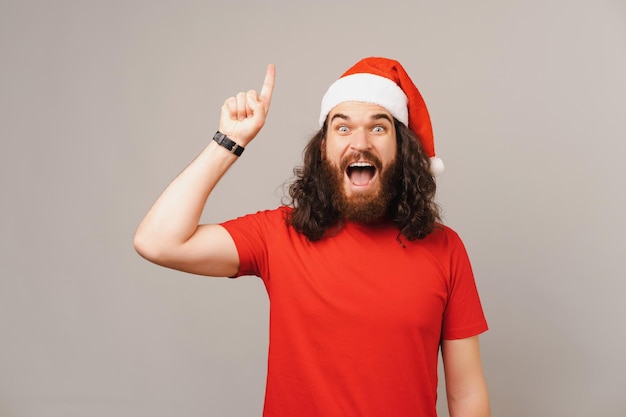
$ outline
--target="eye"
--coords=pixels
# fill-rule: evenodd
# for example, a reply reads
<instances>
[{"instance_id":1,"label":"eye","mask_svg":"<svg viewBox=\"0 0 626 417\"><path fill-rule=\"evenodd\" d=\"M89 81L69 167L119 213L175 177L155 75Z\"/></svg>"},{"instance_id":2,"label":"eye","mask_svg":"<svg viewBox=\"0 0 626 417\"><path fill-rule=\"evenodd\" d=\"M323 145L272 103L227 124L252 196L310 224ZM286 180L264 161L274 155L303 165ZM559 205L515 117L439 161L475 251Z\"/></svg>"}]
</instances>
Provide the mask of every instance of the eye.
<instances>
[{"instance_id":1,"label":"eye","mask_svg":"<svg viewBox=\"0 0 626 417\"><path fill-rule=\"evenodd\" d=\"M381 125L376 125L372 130L373 132L378 133L382 133L386 131L386 129L385 127Z\"/></svg>"},{"instance_id":2,"label":"eye","mask_svg":"<svg viewBox=\"0 0 626 417\"><path fill-rule=\"evenodd\" d=\"M350 130L349 129L348 127L344 125L340 125L337 129L338 132L342 133L346 133Z\"/></svg>"}]
</instances>

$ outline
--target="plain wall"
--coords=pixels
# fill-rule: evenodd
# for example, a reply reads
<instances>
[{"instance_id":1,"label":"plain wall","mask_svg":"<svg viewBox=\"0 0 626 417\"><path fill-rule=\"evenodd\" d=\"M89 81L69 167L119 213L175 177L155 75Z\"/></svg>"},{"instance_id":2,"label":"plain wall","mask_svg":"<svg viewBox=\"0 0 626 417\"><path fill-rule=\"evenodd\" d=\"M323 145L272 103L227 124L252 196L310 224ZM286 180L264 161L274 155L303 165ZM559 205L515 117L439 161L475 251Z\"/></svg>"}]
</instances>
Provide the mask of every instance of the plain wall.
<instances>
[{"instance_id":1,"label":"plain wall","mask_svg":"<svg viewBox=\"0 0 626 417\"><path fill-rule=\"evenodd\" d=\"M251 276L235 280L200 277L157 267L141 259L131 246L134 230L157 196L208 142L218 125L219 109L225 98L243 90L260 88L267 63L277 64L276 88L267 124L211 196L202 221L215 222L280 204L283 184L300 161L302 148L317 126L320 100L327 87L357 60L374 54L399 59L418 85L431 111L438 153L448 168L438 180L438 200L444 209L444 221L460 233L468 249L491 330L480 338L494 417L591 416L626 416L625 304L625 196L626 3L622 0L408 1L193 1L189 0L35 1L0 1L0 195L0 417L139 416L260 416L263 401L267 342L268 299L260 280ZM445 396L441 390L440 415L446 416Z\"/></svg>"}]
</instances>

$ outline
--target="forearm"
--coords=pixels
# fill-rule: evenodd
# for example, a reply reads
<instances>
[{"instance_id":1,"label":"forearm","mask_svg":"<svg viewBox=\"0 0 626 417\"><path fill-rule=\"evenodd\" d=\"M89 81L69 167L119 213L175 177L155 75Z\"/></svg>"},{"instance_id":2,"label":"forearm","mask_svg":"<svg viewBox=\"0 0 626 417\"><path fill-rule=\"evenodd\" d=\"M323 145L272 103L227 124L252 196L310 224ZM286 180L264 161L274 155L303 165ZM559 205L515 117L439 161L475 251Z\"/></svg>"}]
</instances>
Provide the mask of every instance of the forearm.
<instances>
[{"instance_id":1,"label":"forearm","mask_svg":"<svg viewBox=\"0 0 626 417\"><path fill-rule=\"evenodd\" d=\"M135 235L134 243L137 250L142 256L151 259L161 257L164 253L184 244L196 231L203 209L210 194L221 178L238 157L234 155L213 141L173 180L159 197L140 224Z\"/></svg>"},{"instance_id":2,"label":"forearm","mask_svg":"<svg viewBox=\"0 0 626 417\"><path fill-rule=\"evenodd\" d=\"M467 339L449 340L444 340L442 344L442 353L444 365L447 398L450 417L490 417L490 410L488 390L481 363L480 357L479 340L478 335Z\"/></svg>"}]
</instances>

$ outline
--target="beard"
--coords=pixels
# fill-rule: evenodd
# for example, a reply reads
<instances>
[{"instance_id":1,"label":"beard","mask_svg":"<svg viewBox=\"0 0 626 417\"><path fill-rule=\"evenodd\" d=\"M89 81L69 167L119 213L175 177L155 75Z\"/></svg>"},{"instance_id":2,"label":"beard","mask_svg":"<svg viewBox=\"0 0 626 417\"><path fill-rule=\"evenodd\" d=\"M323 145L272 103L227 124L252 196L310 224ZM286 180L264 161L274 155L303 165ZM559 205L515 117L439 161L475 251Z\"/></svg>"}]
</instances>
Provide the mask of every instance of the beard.
<instances>
[{"instance_id":1,"label":"beard","mask_svg":"<svg viewBox=\"0 0 626 417\"><path fill-rule=\"evenodd\" d=\"M391 203L398 194L399 179L398 165L395 159L383 169L381 160L368 152L362 152L348 156L343 159L339 168L322 156L322 170L324 181L338 211L345 220L365 224L378 222L389 213ZM345 174L347 166L362 157L374 163L377 169L379 177L379 188L373 192L357 193L348 197L344 188Z\"/></svg>"}]
</instances>

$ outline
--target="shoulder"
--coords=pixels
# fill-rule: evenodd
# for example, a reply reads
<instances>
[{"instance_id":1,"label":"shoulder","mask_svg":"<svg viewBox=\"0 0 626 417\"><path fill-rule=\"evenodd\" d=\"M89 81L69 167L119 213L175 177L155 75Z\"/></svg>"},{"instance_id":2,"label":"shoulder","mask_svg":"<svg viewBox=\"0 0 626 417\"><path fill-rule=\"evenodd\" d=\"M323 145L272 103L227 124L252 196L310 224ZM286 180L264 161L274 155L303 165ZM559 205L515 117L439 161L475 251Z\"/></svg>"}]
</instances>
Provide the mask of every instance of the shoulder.
<instances>
[{"instance_id":1,"label":"shoulder","mask_svg":"<svg viewBox=\"0 0 626 417\"><path fill-rule=\"evenodd\" d=\"M255 213L248 214L226 221L220 224L234 237L240 235L251 236L255 235L260 236L272 236L281 230L285 230L289 228L288 223L288 218L292 208L281 206L273 209L259 211Z\"/></svg>"},{"instance_id":2,"label":"shoulder","mask_svg":"<svg viewBox=\"0 0 626 417\"><path fill-rule=\"evenodd\" d=\"M254 213L246 214L227 221L220 224L227 225L239 223L252 222L270 222L268 223L284 222L289 216L292 210L292 208L285 206L281 206L276 208L258 211Z\"/></svg>"},{"instance_id":3,"label":"shoulder","mask_svg":"<svg viewBox=\"0 0 626 417\"><path fill-rule=\"evenodd\" d=\"M423 239L411 242L416 246L416 250L428 251L434 258L441 260L447 260L456 259L460 256L465 256L466 250L463 242L458 233L450 227L442 224L437 224L434 230L427 236Z\"/></svg>"},{"instance_id":4,"label":"shoulder","mask_svg":"<svg viewBox=\"0 0 626 417\"><path fill-rule=\"evenodd\" d=\"M461 243L461 239L457 232L450 227L437 222L432 232L422 240L426 244L437 246L442 246L453 245Z\"/></svg>"}]
</instances>

